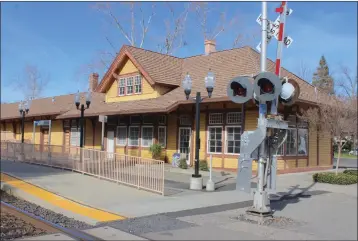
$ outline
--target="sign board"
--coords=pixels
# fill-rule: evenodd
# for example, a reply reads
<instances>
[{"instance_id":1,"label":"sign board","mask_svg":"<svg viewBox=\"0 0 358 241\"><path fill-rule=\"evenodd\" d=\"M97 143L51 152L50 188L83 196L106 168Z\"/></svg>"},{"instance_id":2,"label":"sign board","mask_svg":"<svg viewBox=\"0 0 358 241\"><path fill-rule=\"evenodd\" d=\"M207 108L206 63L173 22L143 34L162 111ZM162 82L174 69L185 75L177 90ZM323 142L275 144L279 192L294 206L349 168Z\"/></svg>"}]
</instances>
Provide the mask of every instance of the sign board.
<instances>
[{"instance_id":1,"label":"sign board","mask_svg":"<svg viewBox=\"0 0 358 241\"><path fill-rule=\"evenodd\" d=\"M99 116L99 122L103 122L106 123L108 118L106 117L108 116L100 115Z\"/></svg>"},{"instance_id":2,"label":"sign board","mask_svg":"<svg viewBox=\"0 0 358 241\"><path fill-rule=\"evenodd\" d=\"M293 40L290 36L288 36L284 38L284 43L287 48L292 44Z\"/></svg>"},{"instance_id":3,"label":"sign board","mask_svg":"<svg viewBox=\"0 0 358 241\"><path fill-rule=\"evenodd\" d=\"M38 121L34 121L34 125L37 126L49 126L50 125L50 121L48 120L42 120Z\"/></svg>"}]
</instances>

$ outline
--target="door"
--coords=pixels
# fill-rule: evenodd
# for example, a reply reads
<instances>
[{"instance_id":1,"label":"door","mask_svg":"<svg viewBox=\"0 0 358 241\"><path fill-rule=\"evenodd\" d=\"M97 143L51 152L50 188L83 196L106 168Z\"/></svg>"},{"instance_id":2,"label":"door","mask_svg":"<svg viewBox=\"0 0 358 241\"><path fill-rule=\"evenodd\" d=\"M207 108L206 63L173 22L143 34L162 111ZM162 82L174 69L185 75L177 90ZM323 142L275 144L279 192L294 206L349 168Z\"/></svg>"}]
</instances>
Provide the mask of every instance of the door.
<instances>
[{"instance_id":1,"label":"door","mask_svg":"<svg viewBox=\"0 0 358 241\"><path fill-rule=\"evenodd\" d=\"M179 127L179 152L181 155L181 157L185 156L188 165L190 165L190 150L191 132L191 128L185 128L181 127L180 129Z\"/></svg>"},{"instance_id":2,"label":"door","mask_svg":"<svg viewBox=\"0 0 358 241\"><path fill-rule=\"evenodd\" d=\"M108 158L113 158L113 154L115 150L114 143L114 131L107 131L107 146Z\"/></svg>"},{"instance_id":3,"label":"door","mask_svg":"<svg viewBox=\"0 0 358 241\"><path fill-rule=\"evenodd\" d=\"M42 151L48 151L49 137L49 130L47 129L42 129L41 134L42 138L41 139L41 143L40 141Z\"/></svg>"},{"instance_id":4,"label":"door","mask_svg":"<svg viewBox=\"0 0 358 241\"><path fill-rule=\"evenodd\" d=\"M66 129L64 135L64 152L69 152L70 148L69 150L70 144L70 130L68 129Z\"/></svg>"}]
</instances>

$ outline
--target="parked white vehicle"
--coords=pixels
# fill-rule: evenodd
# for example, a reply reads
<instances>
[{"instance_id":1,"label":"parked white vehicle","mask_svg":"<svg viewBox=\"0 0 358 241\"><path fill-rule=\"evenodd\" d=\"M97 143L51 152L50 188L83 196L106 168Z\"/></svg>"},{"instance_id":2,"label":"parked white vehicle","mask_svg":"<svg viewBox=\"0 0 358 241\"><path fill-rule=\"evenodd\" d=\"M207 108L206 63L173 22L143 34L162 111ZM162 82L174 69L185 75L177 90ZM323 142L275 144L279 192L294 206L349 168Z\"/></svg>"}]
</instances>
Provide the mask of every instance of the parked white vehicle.
<instances>
[{"instance_id":1,"label":"parked white vehicle","mask_svg":"<svg viewBox=\"0 0 358 241\"><path fill-rule=\"evenodd\" d=\"M349 153L349 155L353 155L357 156L358 154L358 148L355 150L351 150Z\"/></svg>"}]
</instances>

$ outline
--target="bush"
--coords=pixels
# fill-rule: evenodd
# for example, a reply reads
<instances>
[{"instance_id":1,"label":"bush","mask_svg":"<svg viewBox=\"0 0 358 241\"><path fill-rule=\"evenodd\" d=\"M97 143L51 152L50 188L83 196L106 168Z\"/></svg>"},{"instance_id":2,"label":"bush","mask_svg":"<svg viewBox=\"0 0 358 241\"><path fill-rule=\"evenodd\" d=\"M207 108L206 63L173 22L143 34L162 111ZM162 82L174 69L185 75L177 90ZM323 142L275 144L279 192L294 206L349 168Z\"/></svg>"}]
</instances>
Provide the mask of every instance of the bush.
<instances>
[{"instance_id":1,"label":"bush","mask_svg":"<svg viewBox=\"0 0 358 241\"><path fill-rule=\"evenodd\" d=\"M161 154L162 150L162 146L159 144L152 144L149 149L149 150L152 154L152 158L155 159L160 159Z\"/></svg>"},{"instance_id":2,"label":"bush","mask_svg":"<svg viewBox=\"0 0 358 241\"><path fill-rule=\"evenodd\" d=\"M358 182L358 176L356 175L349 174L345 173L338 173L337 175L333 172L325 172L323 173L315 173L313 176L313 178L314 182L325 183L343 185L349 185L354 184Z\"/></svg>"},{"instance_id":3,"label":"bush","mask_svg":"<svg viewBox=\"0 0 358 241\"><path fill-rule=\"evenodd\" d=\"M202 160L200 161L199 162L199 169L202 171L209 171L208 165L207 162L208 161Z\"/></svg>"},{"instance_id":4,"label":"bush","mask_svg":"<svg viewBox=\"0 0 358 241\"><path fill-rule=\"evenodd\" d=\"M343 173L345 174L354 175L358 176L358 170L346 169L348 170L344 170Z\"/></svg>"},{"instance_id":5,"label":"bush","mask_svg":"<svg viewBox=\"0 0 358 241\"><path fill-rule=\"evenodd\" d=\"M187 169L188 167L187 162L185 158L181 158L179 161L179 168L183 169Z\"/></svg>"}]
</instances>

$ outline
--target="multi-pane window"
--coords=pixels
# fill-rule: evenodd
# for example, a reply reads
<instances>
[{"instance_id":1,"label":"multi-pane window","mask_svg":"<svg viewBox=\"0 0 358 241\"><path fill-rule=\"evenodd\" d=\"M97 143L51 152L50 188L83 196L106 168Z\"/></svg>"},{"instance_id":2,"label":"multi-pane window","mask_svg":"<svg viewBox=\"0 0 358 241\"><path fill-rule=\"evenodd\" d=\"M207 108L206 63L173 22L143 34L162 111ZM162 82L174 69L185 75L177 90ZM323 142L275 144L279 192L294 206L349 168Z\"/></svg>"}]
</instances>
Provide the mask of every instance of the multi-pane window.
<instances>
[{"instance_id":1,"label":"multi-pane window","mask_svg":"<svg viewBox=\"0 0 358 241\"><path fill-rule=\"evenodd\" d=\"M120 146L124 146L126 145L127 135L127 128L124 126L118 126L117 129L117 139L116 144Z\"/></svg>"},{"instance_id":2,"label":"multi-pane window","mask_svg":"<svg viewBox=\"0 0 358 241\"><path fill-rule=\"evenodd\" d=\"M308 129L298 129L298 155L302 155L304 156L308 155L308 150L307 152L308 146Z\"/></svg>"},{"instance_id":3,"label":"multi-pane window","mask_svg":"<svg viewBox=\"0 0 358 241\"><path fill-rule=\"evenodd\" d=\"M240 124L241 122L241 113L239 112L230 112L232 113L227 113L227 124Z\"/></svg>"},{"instance_id":4,"label":"multi-pane window","mask_svg":"<svg viewBox=\"0 0 358 241\"><path fill-rule=\"evenodd\" d=\"M210 113L209 116L209 124L222 124L223 122L223 114L221 113Z\"/></svg>"},{"instance_id":5,"label":"multi-pane window","mask_svg":"<svg viewBox=\"0 0 358 241\"><path fill-rule=\"evenodd\" d=\"M142 139L141 137L142 141L141 146L146 147L150 147L148 146L152 145L153 141L153 127L151 127L143 126L142 129Z\"/></svg>"},{"instance_id":6,"label":"multi-pane window","mask_svg":"<svg viewBox=\"0 0 358 241\"><path fill-rule=\"evenodd\" d=\"M71 128L71 132L70 141L71 146L80 146L80 129L75 126Z\"/></svg>"},{"instance_id":7,"label":"multi-pane window","mask_svg":"<svg viewBox=\"0 0 358 241\"><path fill-rule=\"evenodd\" d=\"M133 77L129 77L125 80L127 81L126 85L127 83L126 88L127 86L127 93L125 94L129 95L133 93Z\"/></svg>"},{"instance_id":8,"label":"multi-pane window","mask_svg":"<svg viewBox=\"0 0 358 241\"><path fill-rule=\"evenodd\" d=\"M239 154L240 152L240 144L241 132L241 128L239 127L230 126L226 127L226 153L235 154Z\"/></svg>"},{"instance_id":9,"label":"multi-pane window","mask_svg":"<svg viewBox=\"0 0 358 241\"><path fill-rule=\"evenodd\" d=\"M159 126L158 129L158 142L161 146L165 148L166 146L166 127L164 126Z\"/></svg>"},{"instance_id":10,"label":"multi-pane window","mask_svg":"<svg viewBox=\"0 0 358 241\"><path fill-rule=\"evenodd\" d=\"M179 117L180 125L191 125L191 119L189 115L182 115Z\"/></svg>"},{"instance_id":11,"label":"multi-pane window","mask_svg":"<svg viewBox=\"0 0 358 241\"><path fill-rule=\"evenodd\" d=\"M129 127L129 131L128 135L129 133L128 144L130 146L139 146L139 127L137 126L131 126Z\"/></svg>"},{"instance_id":12,"label":"multi-pane window","mask_svg":"<svg viewBox=\"0 0 358 241\"><path fill-rule=\"evenodd\" d=\"M134 84L135 88L135 92L136 94L141 93L142 89L141 77L142 76L138 75L136 76L135 77L135 82Z\"/></svg>"},{"instance_id":13,"label":"multi-pane window","mask_svg":"<svg viewBox=\"0 0 358 241\"><path fill-rule=\"evenodd\" d=\"M222 153L222 127L208 127L209 137L208 138L208 149L209 153Z\"/></svg>"},{"instance_id":14,"label":"multi-pane window","mask_svg":"<svg viewBox=\"0 0 358 241\"><path fill-rule=\"evenodd\" d=\"M158 123L159 121L159 124L165 125L166 123L166 116L164 115L160 115L159 118Z\"/></svg>"},{"instance_id":15,"label":"multi-pane window","mask_svg":"<svg viewBox=\"0 0 358 241\"><path fill-rule=\"evenodd\" d=\"M295 128L293 129L288 129L287 132L286 149L286 155L291 155L295 156L297 153L297 129Z\"/></svg>"},{"instance_id":16,"label":"multi-pane window","mask_svg":"<svg viewBox=\"0 0 358 241\"><path fill-rule=\"evenodd\" d=\"M124 78L122 78L119 80L118 95L121 96L125 95L125 91L126 81Z\"/></svg>"}]
</instances>

